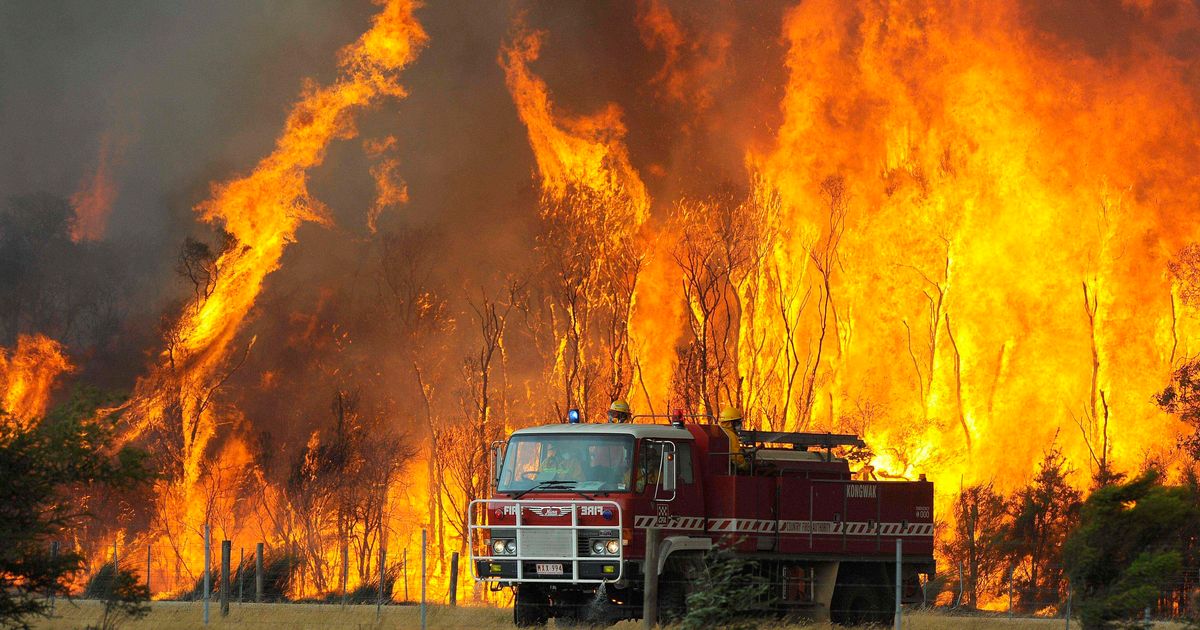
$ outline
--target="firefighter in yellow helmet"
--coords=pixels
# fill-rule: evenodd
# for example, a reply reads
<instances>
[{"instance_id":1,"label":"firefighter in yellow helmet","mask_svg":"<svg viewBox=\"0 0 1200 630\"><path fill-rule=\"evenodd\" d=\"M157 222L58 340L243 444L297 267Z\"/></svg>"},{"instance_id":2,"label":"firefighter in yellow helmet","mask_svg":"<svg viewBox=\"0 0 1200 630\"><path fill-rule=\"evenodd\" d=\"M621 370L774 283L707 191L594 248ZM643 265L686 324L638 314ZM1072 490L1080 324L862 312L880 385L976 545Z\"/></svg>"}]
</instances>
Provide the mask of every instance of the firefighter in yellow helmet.
<instances>
[{"instance_id":1,"label":"firefighter in yellow helmet","mask_svg":"<svg viewBox=\"0 0 1200 630\"><path fill-rule=\"evenodd\" d=\"M608 412L608 423L626 423L630 421L632 415L630 406L628 402L622 399L618 399L612 403Z\"/></svg>"},{"instance_id":2,"label":"firefighter in yellow helmet","mask_svg":"<svg viewBox=\"0 0 1200 630\"><path fill-rule=\"evenodd\" d=\"M728 438L731 463L736 465L738 469L744 471L749 469L742 451L738 434L742 426L742 412L731 406L725 406L719 414L718 425Z\"/></svg>"}]
</instances>

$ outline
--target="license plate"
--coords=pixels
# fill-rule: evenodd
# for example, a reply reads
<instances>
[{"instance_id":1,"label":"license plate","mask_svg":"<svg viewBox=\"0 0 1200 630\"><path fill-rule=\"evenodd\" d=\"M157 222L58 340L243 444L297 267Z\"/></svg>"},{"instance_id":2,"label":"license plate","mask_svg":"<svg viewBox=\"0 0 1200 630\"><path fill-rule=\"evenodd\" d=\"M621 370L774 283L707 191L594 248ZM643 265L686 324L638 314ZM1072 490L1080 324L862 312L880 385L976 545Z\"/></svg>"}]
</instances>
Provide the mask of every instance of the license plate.
<instances>
[{"instance_id":1,"label":"license plate","mask_svg":"<svg viewBox=\"0 0 1200 630\"><path fill-rule=\"evenodd\" d=\"M564 573L563 564L558 563L552 564L542 564L540 563L535 566L537 574L556 574L560 575Z\"/></svg>"}]
</instances>

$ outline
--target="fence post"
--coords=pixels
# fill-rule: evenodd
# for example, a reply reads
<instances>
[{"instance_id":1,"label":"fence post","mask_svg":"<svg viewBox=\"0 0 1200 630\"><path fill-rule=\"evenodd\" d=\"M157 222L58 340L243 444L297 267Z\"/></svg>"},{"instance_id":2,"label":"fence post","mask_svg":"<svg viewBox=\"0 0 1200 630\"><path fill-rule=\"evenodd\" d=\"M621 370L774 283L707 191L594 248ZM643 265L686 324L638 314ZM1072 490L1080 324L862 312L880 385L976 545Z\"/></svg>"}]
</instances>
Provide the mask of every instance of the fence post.
<instances>
[{"instance_id":1,"label":"fence post","mask_svg":"<svg viewBox=\"0 0 1200 630\"><path fill-rule=\"evenodd\" d=\"M221 571L220 594L219 598L221 614L222 617L227 617L229 613L229 588L230 582L231 546L231 540L223 540L221 544Z\"/></svg>"},{"instance_id":2,"label":"fence post","mask_svg":"<svg viewBox=\"0 0 1200 630\"><path fill-rule=\"evenodd\" d=\"M963 571L962 563L958 562L958 581L959 591L956 603L955 608L961 607L964 592Z\"/></svg>"},{"instance_id":3,"label":"fence post","mask_svg":"<svg viewBox=\"0 0 1200 630\"><path fill-rule=\"evenodd\" d=\"M423 529L421 541L421 572L422 576L421 585L421 600L420 607L421 629L426 630L427 624L426 584L427 582L426 564L427 550L427 530Z\"/></svg>"},{"instance_id":4,"label":"fence post","mask_svg":"<svg viewBox=\"0 0 1200 630\"><path fill-rule=\"evenodd\" d=\"M456 606L457 587L459 559L459 552L453 552L451 559L449 593L449 605L452 607Z\"/></svg>"},{"instance_id":5,"label":"fence post","mask_svg":"<svg viewBox=\"0 0 1200 630\"><path fill-rule=\"evenodd\" d=\"M204 567L203 586L204 590L203 597L203 621L204 625L208 625L209 621L209 610L211 590L211 574L210 525L206 523L204 526Z\"/></svg>"},{"instance_id":6,"label":"fence post","mask_svg":"<svg viewBox=\"0 0 1200 630\"><path fill-rule=\"evenodd\" d=\"M1013 579L1015 567L1010 566L1008 578L1008 617L1011 619L1013 615Z\"/></svg>"},{"instance_id":7,"label":"fence post","mask_svg":"<svg viewBox=\"0 0 1200 630\"><path fill-rule=\"evenodd\" d=\"M146 565L145 582L148 595L152 596L151 587L151 572L152 548L150 544L147 544Z\"/></svg>"},{"instance_id":8,"label":"fence post","mask_svg":"<svg viewBox=\"0 0 1200 630\"><path fill-rule=\"evenodd\" d=\"M116 594L115 590L118 582L118 576L120 569L118 559L118 541L114 536L112 561L113 565L113 571L110 578L110 595L115 598Z\"/></svg>"},{"instance_id":9,"label":"fence post","mask_svg":"<svg viewBox=\"0 0 1200 630\"><path fill-rule=\"evenodd\" d=\"M386 550L384 544L384 538L381 533L380 540L379 571L378 600L377 598L377 620L381 618L381 613L384 594L385 566L386 558Z\"/></svg>"},{"instance_id":10,"label":"fence post","mask_svg":"<svg viewBox=\"0 0 1200 630\"><path fill-rule=\"evenodd\" d=\"M51 543L50 552L52 565L56 565L56 563L59 551L59 541L52 541ZM50 605L51 613L53 614L55 607L55 591L52 585L50 592Z\"/></svg>"},{"instance_id":11,"label":"fence post","mask_svg":"<svg viewBox=\"0 0 1200 630\"><path fill-rule=\"evenodd\" d=\"M649 527L646 532L645 558L643 567L644 581L643 612L643 624L646 629L654 628L658 622L658 588L659 584L658 567L658 548L659 530L655 527Z\"/></svg>"},{"instance_id":12,"label":"fence post","mask_svg":"<svg viewBox=\"0 0 1200 630\"><path fill-rule=\"evenodd\" d=\"M342 607L344 608L347 602L348 563L348 540L343 542L342 553L342 582L341 586L342 590Z\"/></svg>"},{"instance_id":13,"label":"fence post","mask_svg":"<svg viewBox=\"0 0 1200 630\"><path fill-rule=\"evenodd\" d=\"M261 603L263 599L264 582L263 569L263 557L264 545L261 541L256 544L256 595L255 599L256 603Z\"/></svg>"},{"instance_id":14,"label":"fence post","mask_svg":"<svg viewBox=\"0 0 1200 630\"><path fill-rule=\"evenodd\" d=\"M1073 591L1068 581L1068 595L1066 608L1065 621L1065 629L1070 630L1070 626L1071 612Z\"/></svg>"},{"instance_id":15,"label":"fence post","mask_svg":"<svg viewBox=\"0 0 1200 630\"><path fill-rule=\"evenodd\" d=\"M244 581L245 566L244 565L244 548L239 546L239 563L236 575L238 578L239 594L238 601L239 605L243 603Z\"/></svg>"},{"instance_id":16,"label":"fence post","mask_svg":"<svg viewBox=\"0 0 1200 630\"><path fill-rule=\"evenodd\" d=\"M409 595L407 557L407 546L402 551L402 564L404 584L404 602L410 602Z\"/></svg>"},{"instance_id":17,"label":"fence post","mask_svg":"<svg viewBox=\"0 0 1200 630\"><path fill-rule=\"evenodd\" d=\"M902 627L902 545L903 539L899 535L896 539L895 595L894 626L894 630L900 630Z\"/></svg>"}]
</instances>

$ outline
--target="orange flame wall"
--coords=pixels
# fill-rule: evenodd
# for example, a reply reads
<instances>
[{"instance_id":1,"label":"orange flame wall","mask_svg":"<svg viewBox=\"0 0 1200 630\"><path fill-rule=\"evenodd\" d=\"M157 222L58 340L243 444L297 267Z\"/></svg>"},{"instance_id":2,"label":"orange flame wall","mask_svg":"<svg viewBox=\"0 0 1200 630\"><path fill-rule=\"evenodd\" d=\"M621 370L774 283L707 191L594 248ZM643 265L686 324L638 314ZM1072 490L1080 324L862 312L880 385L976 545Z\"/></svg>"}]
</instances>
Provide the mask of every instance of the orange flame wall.
<instances>
[{"instance_id":1,"label":"orange flame wall","mask_svg":"<svg viewBox=\"0 0 1200 630\"><path fill-rule=\"evenodd\" d=\"M1109 414L1115 462L1120 469L1136 469L1146 455L1170 451L1178 425L1153 407L1149 397L1165 384L1173 361L1195 352L1186 333L1195 330L1194 313L1179 311L1166 270L1166 259L1197 232L1191 214L1200 202L1200 184L1178 167L1195 159L1200 131L1194 97L1181 80L1182 62L1136 39L1127 59L1093 58L1027 36L1030 16L1005 3L932 5L902 2L854 8L843 2L805 2L788 13L784 22L789 77L782 105L784 120L773 148L748 159L784 197L782 224L789 233L775 253L786 273L803 274L794 262L824 225L820 179L837 172L846 178L851 206L832 295L840 310L839 352L830 355L826 403L814 411L816 419L834 423L862 400L886 404L885 416L867 428L868 438L889 452L877 462L896 473L929 472L947 493L963 482L1022 483L1056 435L1079 470L1094 468L1080 429Z\"/></svg>"},{"instance_id":2,"label":"orange flame wall","mask_svg":"<svg viewBox=\"0 0 1200 630\"><path fill-rule=\"evenodd\" d=\"M732 323L746 343L736 359L739 376L776 370L790 343L766 295L782 286L814 296L802 311L797 301L788 316L801 320L790 341L813 358L823 288L811 257L830 237L828 182L842 181L846 223L832 260L828 294L831 326L815 370L813 403L805 414L798 405L771 419L748 402L750 416L779 427L860 430L877 451L873 465L885 475L929 474L947 495L965 483L995 480L1004 488L1024 483L1055 439L1074 464L1081 487L1104 458L1104 424L1111 439L1111 461L1117 470L1135 470L1149 457L1171 460L1179 423L1156 410L1150 396L1166 384L1173 363L1195 353L1196 314L1177 300L1165 261L1196 235L1200 185L1187 166L1200 157L1200 119L1188 64L1161 42L1184 42L1199 22L1195 8L1183 5L1162 21L1131 5L1124 8L1153 25L1129 34L1129 46L1088 55L1081 43L1034 34L1040 10L1007 3L856 3L815 0L786 11L782 26L787 76L779 106L783 119L770 144L745 147L748 187L779 202L767 216L776 233L749 284L763 290L738 295L744 309L757 304L763 317ZM626 155L618 122L607 143L582 142L567 118L556 124L547 86L527 66L538 57L540 37L522 33L501 58L547 193L562 190L563 180L640 181L624 160L604 161L602 155ZM667 254L675 236L657 227L657 250L648 252L631 327L641 344L642 369L665 395L686 310L661 296L677 293L679 279ZM660 82L676 60L684 35L662 3L644 3L640 25L647 47L661 49L667 60ZM687 198L654 200L659 215L668 215ZM668 84L664 100L679 101L679 90ZM610 106L606 119L619 122L619 111Z\"/></svg>"}]
</instances>

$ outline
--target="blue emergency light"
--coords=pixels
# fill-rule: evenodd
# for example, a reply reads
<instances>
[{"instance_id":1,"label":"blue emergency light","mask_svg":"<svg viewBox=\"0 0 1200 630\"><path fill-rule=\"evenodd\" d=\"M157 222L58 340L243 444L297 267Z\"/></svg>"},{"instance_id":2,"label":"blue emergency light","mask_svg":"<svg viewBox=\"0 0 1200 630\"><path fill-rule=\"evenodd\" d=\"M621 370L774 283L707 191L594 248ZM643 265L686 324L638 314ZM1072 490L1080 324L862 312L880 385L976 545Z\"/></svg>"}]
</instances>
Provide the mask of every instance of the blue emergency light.
<instances>
[{"instance_id":1,"label":"blue emergency light","mask_svg":"<svg viewBox=\"0 0 1200 630\"><path fill-rule=\"evenodd\" d=\"M568 412L568 420L570 424L576 424L580 423L580 414L579 410L575 409L570 409Z\"/></svg>"}]
</instances>

